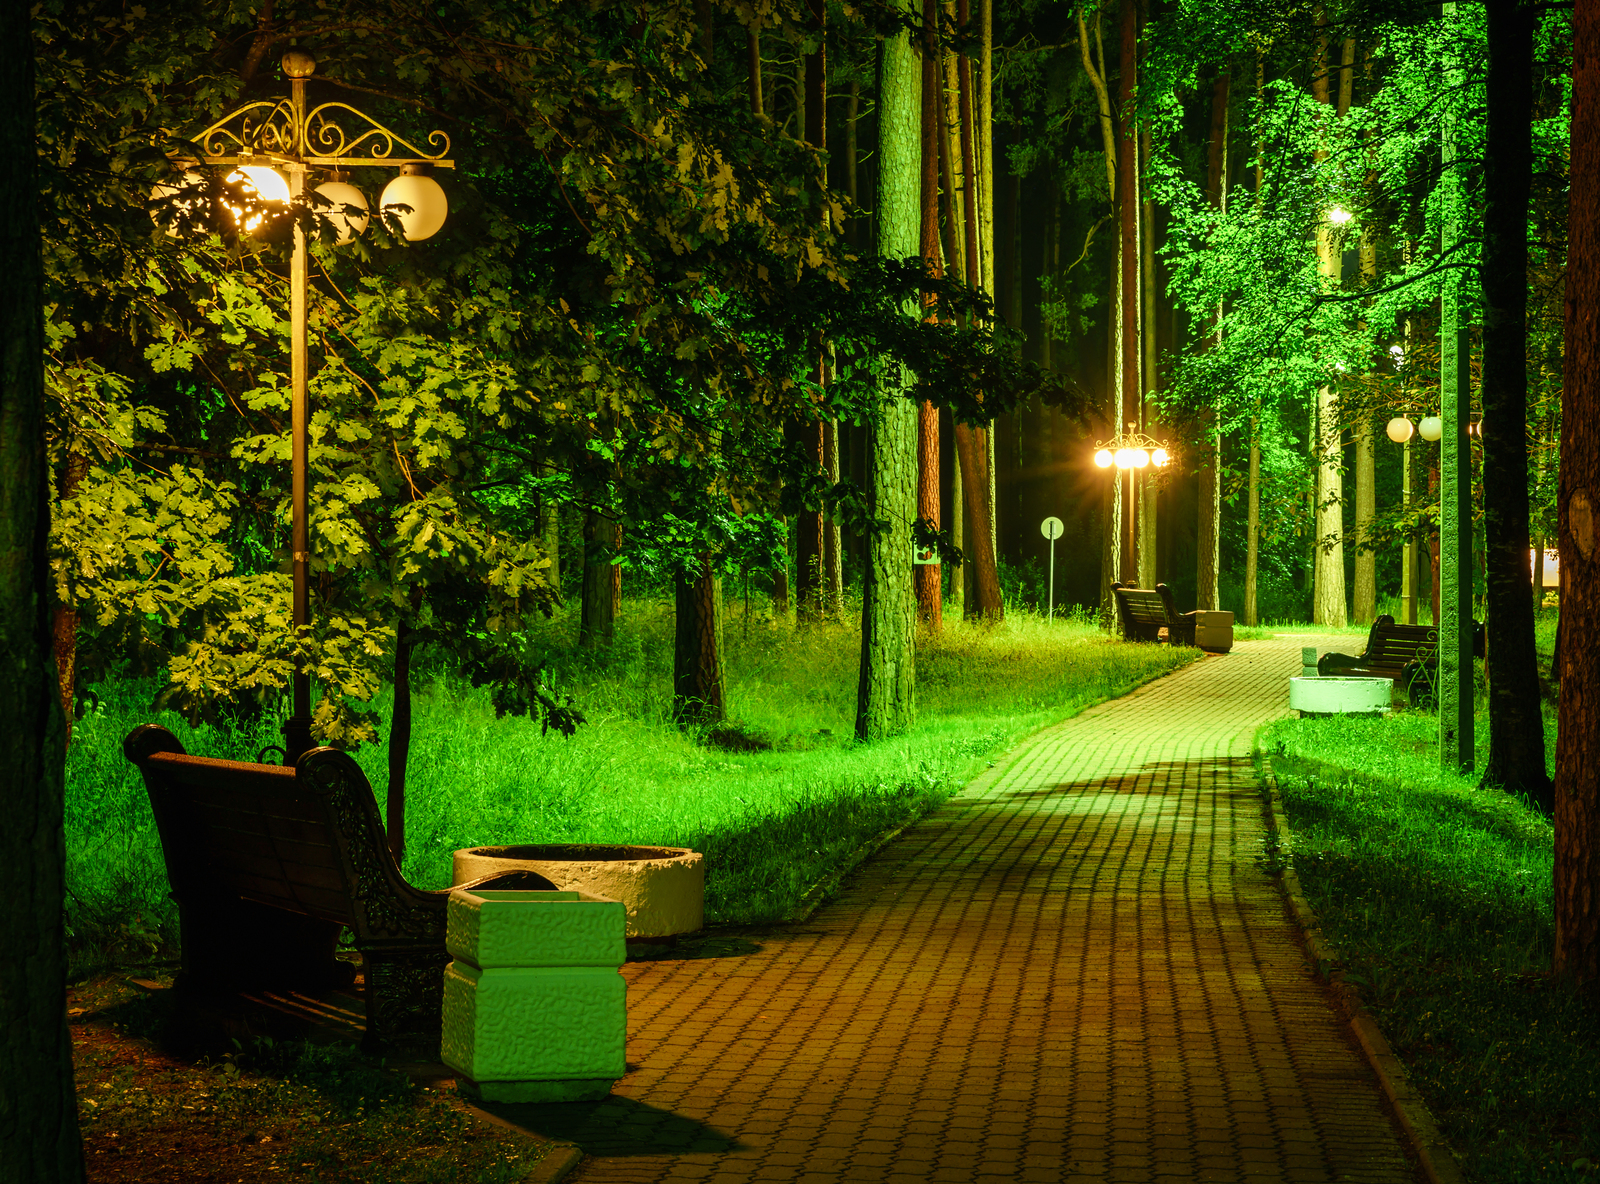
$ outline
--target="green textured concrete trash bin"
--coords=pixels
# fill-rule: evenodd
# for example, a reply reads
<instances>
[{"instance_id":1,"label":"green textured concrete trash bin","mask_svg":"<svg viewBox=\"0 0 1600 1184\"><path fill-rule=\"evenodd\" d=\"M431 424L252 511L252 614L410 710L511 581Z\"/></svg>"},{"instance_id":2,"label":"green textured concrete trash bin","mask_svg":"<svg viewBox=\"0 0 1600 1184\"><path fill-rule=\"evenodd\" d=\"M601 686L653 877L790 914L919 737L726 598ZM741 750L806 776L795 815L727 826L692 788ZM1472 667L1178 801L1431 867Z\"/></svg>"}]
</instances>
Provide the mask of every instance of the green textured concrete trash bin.
<instances>
[{"instance_id":1,"label":"green textured concrete trash bin","mask_svg":"<svg viewBox=\"0 0 1600 1184\"><path fill-rule=\"evenodd\" d=\"M446 947L453 960L445 970L441 1060L457 1074L458 1089L469 1097L498 1102L599 1101L625 1072L626 983L619 972L626 956L624 905L574 891L472 891L456 889L447 905Z\"/></svg>"}]
</instances>

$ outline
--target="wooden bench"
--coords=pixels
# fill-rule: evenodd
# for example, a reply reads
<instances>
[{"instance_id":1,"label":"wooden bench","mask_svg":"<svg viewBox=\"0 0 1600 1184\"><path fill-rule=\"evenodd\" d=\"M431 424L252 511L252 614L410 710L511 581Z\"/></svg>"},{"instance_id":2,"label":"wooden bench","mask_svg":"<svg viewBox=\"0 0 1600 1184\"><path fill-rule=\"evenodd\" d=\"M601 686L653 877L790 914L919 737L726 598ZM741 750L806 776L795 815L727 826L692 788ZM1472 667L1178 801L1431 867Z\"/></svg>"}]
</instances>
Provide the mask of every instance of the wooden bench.
<instances>
[{"instance_id":1,"label":"wooden bench","mask_svg":"<svg viewBox=\"0 0 1600 1184\"><path fill-rule=\"evenodd\" d=\"M1122 637L1130 641L1160 641L1162 629L1166 631L1166 640L1171 644L1194 645L1196 624L1193 614L1177 614L1168 585L1159 582L1154 589L1141 589L1114 582L1111 586L1115 597Z\"/></svg>"},{"instance_id":2,"label":"wooden bench","mask_svg":"<svg viewBox=\"0 0 1600 1184\"><path fill-rule=\"evenodd\" d=\"M293 767L192 757L164 727L143 724L124 740L124 755L141 770L157 823L181 928L181 968L174 989L191 992L246 992L270 989L316 992L352 985L356 967L335 957L338 935L347 926L363 961L366 1026L363 1049L374 1054L396 1043L438 1043L441 1030L447 891L420 891L405 880L387 844L371 788L361 768L348 755L330 748L313 749ZM553 891L553 883L529 871L481 877L472 886Z\"/></svg>"},{"instance_id":3,"label":"wooden bench","mask_svg":"<svg viewBox=\"0 0 1600 1184\"><path fill-rule=\"evenodd\" d=\"M1370 629L1365 650L1354 656L1333 652L1321 655L1316 663L1319 676L1352 677L1387 677L1406 692L1411 703L1416 705L1433 696L1433 672L1437 665L1438 637L1437 627L1396 623L1388 613L1379 616ZM1484 654L1483 625L1475 620L1473 654L1479 658Z\"/></svg>"}]
</instances>

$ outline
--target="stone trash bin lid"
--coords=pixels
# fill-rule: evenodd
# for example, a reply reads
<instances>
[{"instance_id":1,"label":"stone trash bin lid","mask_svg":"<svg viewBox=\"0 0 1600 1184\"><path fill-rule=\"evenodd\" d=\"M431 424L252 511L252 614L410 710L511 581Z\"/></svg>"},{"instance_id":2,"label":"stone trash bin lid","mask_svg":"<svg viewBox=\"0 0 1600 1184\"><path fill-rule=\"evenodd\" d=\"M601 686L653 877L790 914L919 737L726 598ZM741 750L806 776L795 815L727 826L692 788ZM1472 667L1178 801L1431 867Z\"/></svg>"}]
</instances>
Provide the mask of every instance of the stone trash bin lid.
<instances>
[{"instance_id":1,"label":"stone trash bin lid","mask_svg":"<svg viewBox=\"0 0 1600 1184\"><path fill-rule=\"evenodd\" d=\"M532 870L544 876L562 890L570 890L621 902L626 908L627 939L670 937L702 930L704 923L704 855L687 848L635 845L557 844L525 844L461 849L454 853L452 883L459 885L491 873L509 870Z\"/></svg>"}]
</instances>

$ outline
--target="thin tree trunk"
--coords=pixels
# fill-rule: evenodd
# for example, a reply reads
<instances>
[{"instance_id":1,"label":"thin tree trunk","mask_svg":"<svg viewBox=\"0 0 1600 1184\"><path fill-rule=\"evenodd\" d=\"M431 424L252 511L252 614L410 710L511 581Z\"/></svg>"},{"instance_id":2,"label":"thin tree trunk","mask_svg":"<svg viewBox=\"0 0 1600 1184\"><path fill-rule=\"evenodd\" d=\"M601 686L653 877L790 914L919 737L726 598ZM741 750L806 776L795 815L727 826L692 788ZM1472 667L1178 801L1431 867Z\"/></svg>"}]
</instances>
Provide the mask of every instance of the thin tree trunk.
<instances>
[{"instance_id":1,"label":"thin tree trunk","mask_svg":"<svg viewBox=\"0 0 1600 1184\"><path fill-rule=\"evenodd\" d=\"M957 453L962 473L963 485L973 491L969 499L976 521L987 520L988 464L983 442L976 431L968 425L957 423L954 429ZM987 530L975 530L971 542L972 561L976 575L976 613L988 622L1003 619L1003 603L998 582L992 537Z\"/></svg>"},{"instance_id":2,"label":"thin tree trunk","mask_svg":"<svg viewBox=\"0 0 1600 1184\"><path fill-rule=\"evenodd\" d=\"M905 730L915 720L915 674L914 659L916 604L911 568L917 465L915 407L902 388L887 387L882 417L868 432L866 450L873 514L889 526L868 540L863 586L862 641L855 734L862 741L877 741ZM919 71L907 31L886 35L880 43L878 124L879 134L877 202L878 252L887 258L902 259L918 253L920 236L919 167Z\"/></svg>"},{"instance_id":3,"label":"thin tree trunk","mask_svg":"<svg viewBox=\"0 0 1600 1184\"><path fill-rule=\"evenodd\" d=\"M584 648L597 648L613 644L620 597L620 569L613 561L621 543L620 526L597 513L588 510L584 516L584 569L578 645Z\"/></svg>"},{"instance_id":4,"label":"thin tree trunk","mask_svg":"<svg viewBox=\"0 0 1600 1184\"><path fill-rule=\"evenodd\" d=\"M1244 620L1246 625L1254 626L1259 623L1258 583L1260 540L1260 416L1252 416L1250 423L1250 468L1248 484L1247 553L1244 595ZM1256 141L1254 190L1254 211L1259 217L1264 199L1264 142L1258 134ZM1258 45L1255 56L1255 91L1258 102L1262 100L1264 88L1264 52Z\"/></svg>"},{"instance_id":5,"label":"thin tree trunk","mask_svg":"<svg viewBox=\"0 0 1600 1184\"><path fill-rule=\"evenodd\" d=\"M1260 446L1257 417L1252 416L1250 423L1250 438L1247 523L1247 548L1244 593L1243 620L1246 626L1258 625L1257 584L1259 561L1260 515Z\"/></svg>"},{"instance_id":6,"label":"thin tree trunk","mask_svg":"<svg viewBox=\"0 0 1600 1184\"><path fill-rule=\"evenodd\" d=\"M712 565L713 557L708 551L698 555L700 570L694 575L679 574L675 587L676 615L675 628L673 717L681 726L700 727L720 722L727 716L721 653L720 589Z\"/></svg>"},{"instance_id":7,"label":"thin tree trunk","mask_svg":"<svg viewBox=\"0 0 1600 1184\"><path fill-rule=\"evenodd\" d=\"M405 847L405 786L412 726L410 668L414 635L404 620L396 624L396 645L394 667L394 700L387 748L388 778L386 800L386 832L389 846L397 865L403 866Z\"/></svg>"},{"instance_id":8,"label":"thin tree trunk","mask_svg":"<svg viewBox=\"0 0 1600 1184\"><path fill-rule=\"evenodd\" d=\"M941 274L940 221L939 217L942 114L941 87L941 57L937 36L939 0L924 0L921 82L920 254L929 273L936 276ZM917 517L939 528L939 465L938 410L924 400L917 409ZM914 579L918 618L936 633L942 626L942 576L940 564L915 564ZM938 319L931 291L923 296L924 319L931 321Z\"/></svg>"},{"instance_id":9,"label":"thin tree trunk","mask_svg":"<svg viewBox=\"0 0 1600 1184\"><path fill-rule=\"evenodd\" d=\"M35 82L29 5L3 6L5 69L0 72L0 138L8 163L0 182L0 265L7 280L0 288L0 715L7 727L6 755L0 771L0 893L6 904L0 922L0 1180L22 1184L77 1184L85 1178L66 1013L66 951L64 925L64 720L51 657L49 538L49 473L44 440L43 314L34 107Z\"/></svg>"},{"instance_id":10,"label":"thin tree trunk","mask_svg":"<svg viewBox=\"0 0 1600 1184\"><path fill-rule=\"evenodd\" d=\"M561 505L547 494L541 498L540 513L540 535L543 548L549 560L549 566L546 570L547 582L559 599L561 587L560 523ZM554 474L554 466L546 461L542 466L543 475L548 478Z\"/></svg>"},{"instance_id":11,"label":"thin tree trunk","mask_svg":"<svg viewBox=\"0 0 1600 1184\"><path fill-rule=\"evenodd\" d=\"M1347 621L1343 549L1343 501L1342 432L1337 415L1338 404L1337 391L1330 385L1318 388L1316 426L1312 447L1317 466L1317 486L1314 498L1313 521L1314 574L1313 623L1343 628ZM1320 274L1328 290L1338 288L1342 277L1342 249L1329 222L1324 217L1317 221L1316 242ZM1326 25L1318 37L1313 83L1314 97L1326 106L1331 102ZM1319 148L1316 154L1320 161L1327 153ZM1324 21L1319 9L1318 22Z\"/></svg>"},{"instance_id":12,"label":"thin tree trunk","mask_svg":"<svg viewBox=\"0 0 1600 1184\"><path fill-rule=\"evenodd\" d=\"M1147 190L1142 196L1140 228L1142 309L1140 331L1143 347L1141 421L1145 432L1151 434L1155 430L1156 396L1158 392L1156 312L1157 299L1154 230L1154 203ZM1140 585L1153 588L1160 581L1157 570L1157 488L1152 471L1142 483L1143 488L1139 514ZM1144 167L1148 169L1150 157L1150 130L1147 122L1140 132L1141 157Z\"/></svg>"},{"instance_id":13,"label":"thin tree trunk","mask_svg":"<svg viewBox=\"0 0 1600 1184\"><path fill-rule=\"evenodd\" d=\"M1137 166L1135 93L1137 85L1138 15L1136 0L1124 0L1121 6L1118 114L1120 118L1117 189L1119 208L1122 313L1121 322L1122 399L1120 420L1123 431L1139 423L1142 400L1141 359L1139 332L1139 190ZM1122 570L1136 579L1140 569L1137 542L1137 489L1140 483L1138 470L1128 470L1132 477L1126 512L1135 516L1133 529L1124 529Z\"/></svg>"},{"instance_id":14,"label":"thin tree trunk","mask_svg":"<svg viewBox=\"0 0 1600 1184\"><path fill-rule=\"evenodd\" d=\"M824 618L828 598L827 561L827 527L822 512L807 510L798 515L796 525L796 617L798 625L805 625ZM820 151L826 149L826 100L825 7L821 0L808 0L813 30L818 36L815 52L805 55L801 133L809 144ZM827 425L823 422L804 424L801 429L806 448L806 463L822 473L827 470ZM811 378L820 386L826 381L826 366L819 347Z\"/></svg>"},{"instance_id":15,"label":"thin tree trunk","mask_svg":"<svg viewBox=\"0 0 1600 1184\"><path fill-rule=\"evenodd\" d=\"M839 522L835 519L824 519L824 546L823 615L830 620L837 620L842 610L843 596L842 571L842 534ZM824 425L824 467L829 483L835 485L841 480L840 427L837 422L830 421Z\"/></svg>"},{"instance_id":16,"label":"thin tree trunk","mask_svg":"<svg viewBox=\"0 0 1600 1184\"><path fill-rule=\"evenodd\" d=\"M950 574L949 591L953 611L963 617L970 615L975 606L975 597L968 597L967 590L973 569L969 548L970 531L968 527L970 516L964 501L964 485L962 480L959 457L956 453L953 426L949 436L952 458L949 503L951 510L949 528L952 544L963 553L964 562L958 570ZM954 423L953 417L947 422Z\"/></svg>"},{"instance_id":17,"label":"thin tree trunk","mask_svg":"<svg viewBox=\"0 0 1600 1184\"><path fill-rule=\"evenodd\" d=\"M761 64L760 31L759 25L753 24L747 27L747 76L750 102L752 113L759 116L764 114L762 69Z\"/></svg>"},{"instance_id":18,"label":"thin tree trunk","mask_svg":"<svg viewBox=\"0 0 1600 1184\"><path fill-rule=\"evenodd\" d=\"M1485 420L1494 426L1483 437L1483 506L1485 543L1486 627L1490 753L1482 784L1529 797L1547 816L1554 810L1553 789L1547 771L1531 592L1527 428L1527 228L1532 176L1534 16L1512 0L1491 0L1488 5L1487 142L1484 165L1481 398Z\"/></svg>"},{"instance_id":19,"label":"thin tree trunk","mask_svg":"<svg viewBox=\"0 0 1600 1184\"><path fill-rule=\"evenodd\" d=\"M1220 541L1220 442L1217 407L1213 405L1203 413L1204 442L1202 446L1197 505L1197 608L1205 611L1219 609ZM1229 130L1228 113L1231 79L1229 72L1221 72L1216 78L1212 92L1210 137L1208 143L1207 196L1212 207L1220 212L1225 209L1228 168L1227 145ZM1222 310L1218 307L1209 344L1214 348L1220 345L1220 323Z\"/></svg>"},{"instance_id":20,"label":"thin tree trunk","mask_svg":"<svg viewBox=\"0 0 1600 1184\"><path fill-rule=\"evenodd\" d=\"M52 610L52 645L64 720L65 742L70 747L75 711L74 707L78 612L72 605L56 604ZM73 496L88 467L87 457L73 451L68 456L58 487L59 499L64 500Z\"/></svg>"},{"instance_id":21,"label":"thin tree trunk","mask_svg":"<svg viewBox=\"0 0 1600 1184\"><path fill-rule=\"evenodd\" d=\"M1370 414L1363 414L1355 426L1356 472L1355 538L1359 544L1354 561L1353 616L1358 624L1371 624L1376 618L1376 554L1368 545L1368 533L1376 513L1375 468L1375 424ZM1376 243L1367 228L1363 227L1360 238L1360 262L1363 281L1370 286L1375 282L1377 271Z\"/></svg>"}]
</instances>

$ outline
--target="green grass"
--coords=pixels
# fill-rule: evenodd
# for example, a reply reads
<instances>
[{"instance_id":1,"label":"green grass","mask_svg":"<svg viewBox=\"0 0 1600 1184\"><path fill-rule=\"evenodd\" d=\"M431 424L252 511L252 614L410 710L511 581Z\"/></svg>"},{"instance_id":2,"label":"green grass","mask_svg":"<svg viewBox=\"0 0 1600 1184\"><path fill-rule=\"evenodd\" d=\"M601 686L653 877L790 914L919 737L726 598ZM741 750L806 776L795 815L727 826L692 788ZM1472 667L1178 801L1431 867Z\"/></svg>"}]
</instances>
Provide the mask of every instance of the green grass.
<instances>
[{"instance_id":1,"label":"green grass","mask_svg":"<svg viewBox=\"0 0 1600 1184\"><path fill-rule=\"evenodd\" d=\"M739 734L771 749L736 752L671 724L672 612L665 604L630 601L610 651L577 651L572 613L537 627L532 643L590 720L569 740L520 718L496 719L487 695L445 669L419 679L407 787L406 875L422 888L448 887L454 849L484 844L553 842L638 843L693 847L707 855L707 919L714 923L760 924L789 916L804 893L874 835L911 820L937 805L1022 736L1188 662L1199 651L1107 641L1083 615L1046 625L1038 616L1015 612L996 630L948 619L943 636L918 644L918 724L904 735L870 747L853 742L859 632L851 626L827 625L805 630L753 618L746 632L738 600L730 601L725 641L730 707ZM121 739L139 722L162 722L194 753L245 760L279 739L274 722L240 732L190 728L174 715L147 711L156 683L113 682L96 688L100 706L77 725L68 759L67 817L69 912L75 971L154 957L174 945L164 865L142 782L120 754ZM355 753L382 803L387 782L387 747L379 742ZM388 692L376 704L387 718Z\"/></svg>"},{"instance_id":2,"label":"green grass","mask_svg":"<svg viewBox=\"0 0 1600 1184\"><path fill-rule=\"evenodd\" d=\"M1592 1179L1600 1156L1600 1019L1548 971L1553 942L1553 827L1521 802L1437 765L1437 717L1416 711L1372 720L1288 719L1263 728L1257 744L1270 756L1292 835L1292 858L1306 897L1348 965L1346 980L1357 987L1435 1114L1471 1179L1485 1184ZM1547 668L1556 615L1544 613L1537 624L1542 660ZM1479 768L1487 757L1488 720L1480 711L1477 722ZM1547 715L1547 759L1554 764L1554 713Z\"/></svg>"}]
</instances>

